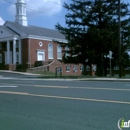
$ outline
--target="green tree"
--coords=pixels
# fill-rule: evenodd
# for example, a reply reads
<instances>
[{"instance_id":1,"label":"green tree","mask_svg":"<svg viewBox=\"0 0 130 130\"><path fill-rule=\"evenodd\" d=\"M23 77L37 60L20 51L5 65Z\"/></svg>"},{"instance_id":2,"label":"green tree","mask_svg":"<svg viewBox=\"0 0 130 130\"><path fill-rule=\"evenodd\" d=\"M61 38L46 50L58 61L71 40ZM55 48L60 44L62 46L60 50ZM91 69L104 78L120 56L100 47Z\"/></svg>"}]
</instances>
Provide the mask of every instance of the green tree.
<instances>
[{"instance_id":1,"label":"green tree","mask_svg":"<svg viewBox=\"0 0 130 130\"><path fill-rule=\"evenodd\" d=\"M69 49L70 50L64 51L70 54L68 55L63 57L63 62L68 63L80 63L84 65L85 72L84 75L86 72L86 64L97 64L98 68L98 71L99 75L105 75L106 73L106 69L108 65L108 56L107 56L110 50L113 52L113 61L118 62L118 0L110 0L112 1L106 0L72 0L71 4L67 5L65 2L64 6L68 11L68 12L65 17L66 25L67 26L63 27L58 23L56 26L56 30L57 29L63 34L64 34L69 43L67 45ZM123 58L128 58L128 54L126 52L128 48L128 38L130 34L129 33L129 20L130 20L127 16L127 15L129 11L128 4L122 2L121 5L121 14L122 18L121 21L122 29L121 27L122 34L122 57L122 61L123 63ZM123 57L123 53L124 55L125 53L125 57ZM88 61L87 63L85 62Z\"/></svg>"}]
</instances>

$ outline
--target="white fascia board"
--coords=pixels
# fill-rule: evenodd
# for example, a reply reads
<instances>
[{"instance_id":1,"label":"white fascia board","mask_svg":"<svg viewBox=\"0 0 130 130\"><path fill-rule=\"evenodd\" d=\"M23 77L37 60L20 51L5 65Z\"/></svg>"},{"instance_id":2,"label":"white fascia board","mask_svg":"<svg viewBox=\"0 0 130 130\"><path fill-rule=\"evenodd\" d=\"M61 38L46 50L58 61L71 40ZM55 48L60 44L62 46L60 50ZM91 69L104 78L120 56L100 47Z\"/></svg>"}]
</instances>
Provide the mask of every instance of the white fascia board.
<instances>
[{"instance_id":1,"label":"white fascia board","mask_svg":"<svg viewBox=\"0 0 130 130\"><path fill-rule=\"evenodd\" d=\"M0 38L0 42L11 41L13 41L14 38L15 40L19 39L19 36L17 35L13 35L15 36L8 37Z\"/></svg>"},{"instance_id":2,"label":"white fascia board","mask_svg":"<svg viewBox=\"0 0 130 130\"><path fill-rule=\"evenodd\" d=\"M54 40L65 43L68 43L67 40L63 39L54 38L41 36L31 35L27 35L25 36L21 36L22 39L28 38L33 39L43 40L52 41Z\"/></svg>"}]
</instances>

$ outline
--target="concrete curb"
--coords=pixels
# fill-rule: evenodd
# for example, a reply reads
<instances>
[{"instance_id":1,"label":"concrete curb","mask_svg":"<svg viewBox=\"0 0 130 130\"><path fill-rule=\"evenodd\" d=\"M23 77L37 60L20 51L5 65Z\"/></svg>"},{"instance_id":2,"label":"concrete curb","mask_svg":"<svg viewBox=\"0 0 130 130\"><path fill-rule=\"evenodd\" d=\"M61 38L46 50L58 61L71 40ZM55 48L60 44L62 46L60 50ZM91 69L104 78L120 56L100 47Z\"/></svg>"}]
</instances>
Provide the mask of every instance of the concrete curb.
<instances>
[{"instance_id":1,"label":"concrete curb","mask_svg":"<svg viewBox=\"0 0 130 130\"><path fill-rule=\"evenodd\" d=\"M40 76L40 74L35 74L23 72L18 72L5 70L0 70L0 72L4 72L13 73L26 75L35 75L33 76L37 75L35 76Z\"/></svg>"},{"instance_id":2,"label":"concrete curb","mask_svg":"<svg viewBox=\"0 0 130 130\"><path fill-rule=\"evenodd\" d=\"M60 79L56 78L42 78L38 77L40 78L25 78L27 79L23 78L17 78L17 79L32 80L46 80L50 81L48 80L55 81L100 81L111 82L115 82L113 81L118 82L130 82L130 77L129 79L127 78L128 79L123 78L125 79L115 78L95 78L97 77L93 78L83 78L71 79L67 78L69 79L65 78L60 78L62 79L58 78ZM19 72L4 70L0 70L0 72L4 72L13 73L25 75L32 76L42 76L39 74L35 74L23 72ZM4 79L5 77L3 77L3 75L0 75L0 78ZM12 78L10 77L6 77L7 78ZM13 79L15 79L14 77Z\"/></svg>"}]
</instances>

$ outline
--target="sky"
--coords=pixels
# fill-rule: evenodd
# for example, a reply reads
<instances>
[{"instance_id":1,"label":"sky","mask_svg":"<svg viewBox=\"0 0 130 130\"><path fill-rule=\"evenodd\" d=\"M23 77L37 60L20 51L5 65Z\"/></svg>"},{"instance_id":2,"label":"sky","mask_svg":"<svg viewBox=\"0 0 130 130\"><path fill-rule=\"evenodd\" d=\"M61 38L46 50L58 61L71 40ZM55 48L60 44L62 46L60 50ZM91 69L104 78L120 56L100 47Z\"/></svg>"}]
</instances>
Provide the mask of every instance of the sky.
<instances>
[{"instance_id":1,"label":"sky","mask_svg":"<svg viewBox=\"0 0 130 130\"><path fill-rule=\"evenodd\" d=\"M53 29L55 29L55 25L58 23L60 23L63 27L65 24L65 18L66 10L63 6L64 2L66 3L71 0L25 0L26 4L27 12L27 16L28 24L30 25L43 27ZM2 25L7 21L15 21L15 13L16 11L15 4L17 0L0 0L0 25Z\"/></svg>"},{"instance_id":2,"label":"sky","mask_svg":"<svg viewBox=\"0 0 130 130\"><path fill-rule=\"evenodd\" d=\"M27 15L28 23L29 25L38 26L46 28L55 29L55 25L58 23L60 23L60 25L65 26L65 15L67 12L65 8L63 6L64 2L70 4L68 3L72 0L25 0L27 5ZM15 21L15 4L17 0L0 0L0 25L2 25L7 21ZM120 0L128 3L129 2L130 4L130 1L128 0Z\"/></svg>"}]
</instances>

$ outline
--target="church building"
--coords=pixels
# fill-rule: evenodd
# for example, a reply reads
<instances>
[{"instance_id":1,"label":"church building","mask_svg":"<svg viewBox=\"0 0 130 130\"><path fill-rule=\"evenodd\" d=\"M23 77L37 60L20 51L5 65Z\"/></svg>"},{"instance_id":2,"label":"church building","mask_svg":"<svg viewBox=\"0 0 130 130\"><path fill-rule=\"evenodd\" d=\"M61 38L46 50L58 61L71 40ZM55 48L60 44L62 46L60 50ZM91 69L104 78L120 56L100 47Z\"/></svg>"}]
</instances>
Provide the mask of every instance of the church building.
<instances>
[{"instance_id":1,"label":"church building","mask_svg":"<svg viewBox=\"0 0 130 130\"><path fill-rule=\"evenodd\" d=\"M63 42L67 45L67 41L65 38L61 33L56 30L49 29L35 26L32 26L28 25L27 17L26 12L26 4L24 0L17 0L16 5L16 11L15 22L8 21L7 20L3 26L0 26L0 69L11 70L17 70L18 68L27 71L31 72L36 71L42 71L46 69L48 71L55 72L56 68L60 68L61 71L62 69L62 73L68 75L81 75L83 70L83 66L81 65L65 64L61 62L63 54L62 53L62 49L66 49L55 43L54 44L54 40L58 41Z\"/></svg>"}]
</instances>

